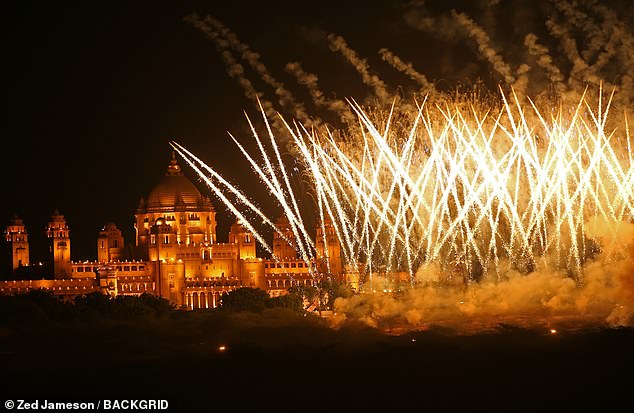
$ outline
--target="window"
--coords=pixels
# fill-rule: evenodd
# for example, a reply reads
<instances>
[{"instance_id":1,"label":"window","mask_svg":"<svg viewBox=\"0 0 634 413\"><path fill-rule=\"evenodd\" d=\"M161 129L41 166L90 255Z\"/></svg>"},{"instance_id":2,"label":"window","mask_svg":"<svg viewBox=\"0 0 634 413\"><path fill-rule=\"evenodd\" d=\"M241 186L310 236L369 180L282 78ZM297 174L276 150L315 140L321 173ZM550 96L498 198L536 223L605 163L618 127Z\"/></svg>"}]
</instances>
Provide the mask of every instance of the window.
<instances>
[{"instance_id":1,"label":"window","mask_svg":"<svg viewBox=\"0 0 634 413\"><path fill-rule=\"evenodd\" d=\"M209 249L203 249L203 256L203 260L207 260L211 259L211 253Z\"/></svg>"},{"instance_id":2,"label":"window","mask_svg":"<svg viewBox=\"0 0 634 413\"><path fill-rule=\"evenodd\" d=\"M247 244L251 243L251 239L250 234L245 234L244 239L244 243Z\"/></svg>"},{"instance_id":3,"label":"window","mask_svg":"<svg viewBox=\"0 0 634 413\"><path fill-rule=\"evenodd\" d=\"M130 266L124 266L123 269L125 271L130 271Z\"/></svg>"},{"instance_id":4,"label":"window","mask_svg":"<svg viewBox=\"0 0 634 413\"><path fill-rule=\"evenodd\" d=\"M169 244L169 235L164 235L164 244Z\"/></svg>"},{"instance_id":5,"label":"window","mask_svg":"<svg viewBox=\"0 0 634 413\"><path fill-rule=\"evenodd\" d=\"M150 239L150 243L151 245L155 245L156 243L156 238L155 234L151 234Z\"/></svg>"}]
</instances>

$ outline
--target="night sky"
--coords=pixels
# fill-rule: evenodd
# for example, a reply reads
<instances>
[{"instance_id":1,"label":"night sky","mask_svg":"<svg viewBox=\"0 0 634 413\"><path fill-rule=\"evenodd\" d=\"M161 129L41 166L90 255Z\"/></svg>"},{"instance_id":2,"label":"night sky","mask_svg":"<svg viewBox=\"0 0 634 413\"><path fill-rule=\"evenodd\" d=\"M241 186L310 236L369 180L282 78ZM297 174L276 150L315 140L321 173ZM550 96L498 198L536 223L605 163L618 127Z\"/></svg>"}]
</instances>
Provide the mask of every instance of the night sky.
<instances>
[{"instance_id":1,"label":"night sky","mask_svg":"<svg viewBox=\"0 0 634 413\"><path fill-rule=\"evenodd\" d=\"M250 138L243 110L256 117L255 105L246 99L236 81L229 77L215 46L204 34L182 20L191 13L216 16L258 54L269 70L302 100L307 95L283 69L287 62L300 61L306 71L318 74L321 89L326 93L363 99L367 92L355 70L329 48L325 36L331 32L341 36L393 90L407 93L413 83L382 61L376 51L385 46L445 89L481 78L492 86L498 80L479 56L474 42L442 31L432 34L415 29L404 16L411 10L411 2L399 1L375 3L334 1L302 2L249 2L240 0L227 2L105 2L12 2L1 5L4 77L2 134L4 145L1 215L4 227L15 214L24 219L31 238L31 261L46 260L45 225L55 209L65 215L71 230L72 260L96 259L96 238L103 224L113 222L123 231L127 243L134 243L133 216L138 203L163 176L171 155L170 140L178 141L242 188L256 188L257 182L226 132L246 142ZM495 29L507 45L521 40L518 28L532 19L538 22L533 30L543 31L543 18L553 6L525 1L502 2L491 14L485 0L473 2L427 2L429 16L444 16L452 7L466 12ZM218 239L225 241L231 216L217 199L212 198L219 215ZM251 76L257 88L266 94L271 92L257 82L257 76ZM185 173L196 182L193 173L184 166Z\"/></svg>"}]
</instances>

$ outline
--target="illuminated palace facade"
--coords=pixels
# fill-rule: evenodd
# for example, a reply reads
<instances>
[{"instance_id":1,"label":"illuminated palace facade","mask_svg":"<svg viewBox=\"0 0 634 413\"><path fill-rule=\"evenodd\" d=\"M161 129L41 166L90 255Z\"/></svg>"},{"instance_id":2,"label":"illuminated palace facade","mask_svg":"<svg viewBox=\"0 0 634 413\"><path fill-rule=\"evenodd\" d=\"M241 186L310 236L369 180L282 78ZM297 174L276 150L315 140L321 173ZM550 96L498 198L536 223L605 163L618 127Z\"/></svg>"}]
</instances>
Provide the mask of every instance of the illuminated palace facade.
<instances>
[{"instance_id":1,"label":"illuminated palace facade","mask_svg":"<svg viewBox=\"0 0 634 413\"><path fill-rule=\"evenodd\" d=\"M216 212L209 198L203 196L193 183L183 175L181 168L173 155L164 176L145 198L141 200L135 214L135 245L125 245L121 231L112 223L105 224L97 239L97 261L71 261L71 245L70 230L63 215L56 211L52 216L46 230L51 252L52 274L46 279L0 281L0 294L13 294L26 292L33 289L45 289L64 298L99 291L112 296L149 293L165 298L181 308L213 308L219 305L223 294L243 286L260 288L275 296L285 294L292 285L313 285L326 272L337 279L351 283L354 289L357 283L344 274L340 245L331 225L317 226L316 235L316 259L312 263L298 258L295 248L286 241L294 238L289 223L283 218L278 220L273 242L273 254L278 260L257 257L255 237L239 220L230 227L227 243L218 243L216 233ZM24 222L16 216L6 228L6 239L11 246L13 272L17 274L30 266L28 234ZM327 259L330 268L324 268Z\"/></svg>"}]
</instances>

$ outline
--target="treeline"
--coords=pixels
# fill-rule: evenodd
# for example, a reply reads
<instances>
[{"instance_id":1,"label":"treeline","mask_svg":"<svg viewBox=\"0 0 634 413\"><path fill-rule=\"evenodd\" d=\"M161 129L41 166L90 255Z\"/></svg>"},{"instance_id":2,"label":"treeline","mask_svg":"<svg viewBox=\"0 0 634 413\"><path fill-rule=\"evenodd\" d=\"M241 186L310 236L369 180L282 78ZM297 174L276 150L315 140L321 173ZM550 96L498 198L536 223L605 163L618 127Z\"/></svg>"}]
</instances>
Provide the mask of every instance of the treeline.
<instances>
[{"instance_id":1,"label":"treeline","mask_svg":"<svg viewBox=\"0 0 634 413\"><path fill-rule=\"evenodd\" d=\"M23 294L0 296L0 325L8 327L18 328L42 325L59 324L66 324L76 322L93 322L101 320L126 320L146 317L157 318L165 317L174 311L175 307L167 300L150 294L143 294L139 296L119 296L112 298L98 292L77 296L74 300L68 301L63 300L45 290L33 290Z\"/></svg>"},{"instance_id":2,"label":"treeline","mask_svg":"<svg viewBox=\"0 0 634 413\"><path fill-rule=\"evenodd\" d=\"M147 293L137 296L118 296L113 298L98 292L78 296L73 300L62 300L46 290L33 290L27 293L15 295L0 295L0 326L17 329L25 327L80 322L94 323L98 322L149 319L159 320L169 318L175 315L181 316L189 311L178 308L167 300ZM222 306L216 309L198 310L194 312L202 311L227 313L244 311L262 313L267 309L282 308L301 313L307 310L323 310L332 308L335 298L352 294L351 290L343 284L323 283L316 287L308 286L292 287L287 294L272 298L264 290L247 287L237 289L222 296Z\"/></svg>"},{"instance_id":3,"label":"treeline","mask_svg":"<svg viewBox=\"0 0 634 413\"><path fill-rule=\"evenodd\" d=\"M114 321L148 319L160 320L176 314L182 316L183 311L165 299L146 293L139 296L122 296L112 297L96 292L79 296L72 300L63 300L45 290L32 290L27 293L15 295L0 295L0 326L20 328L28 326L47 325L58 323ZM318 287L304 286L290 288L288 294L277 297L270 297L266 291L257 288L243 287L230 292L222 296L222 306L213 310L195 310L199 311L240 312L244 311L260 313L269 308L284 308L296 312L304 312L306 308L318 310L331 308L335 298L353 293L348 288L342 285L330 283L322 283Z\"/></svg>"}]
</instances>

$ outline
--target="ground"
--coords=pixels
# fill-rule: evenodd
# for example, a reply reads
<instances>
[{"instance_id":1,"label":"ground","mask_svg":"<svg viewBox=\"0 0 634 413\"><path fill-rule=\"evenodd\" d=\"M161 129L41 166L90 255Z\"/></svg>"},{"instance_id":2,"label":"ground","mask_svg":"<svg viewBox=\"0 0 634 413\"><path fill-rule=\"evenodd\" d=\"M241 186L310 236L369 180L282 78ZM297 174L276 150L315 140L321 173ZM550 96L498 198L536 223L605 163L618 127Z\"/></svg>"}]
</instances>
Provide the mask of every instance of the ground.
<instances>
[{"instance_id":1,"label":"ground","mask_svg":"<svg viewBox=\"0 0 634 413\"><path fill-rule=\"evenodd\" d=\"M175 411L417 411L536 411L585 409L612 411L623 402L631 406L631 377L634 370L634 329L595 329L551 332L506 326L478 334L457 334L449 329L438 328L396 335L352 323L333 330L323 320L281 309L266 309L263 314L245 313L226 314L216 311L178 312L164 318L146 317L132 320L74 321L63 325L12 327L3 327L0 338L0 359L4 398L88 398L151 398L168 399Z\"/></svg>"}]
</instances>

